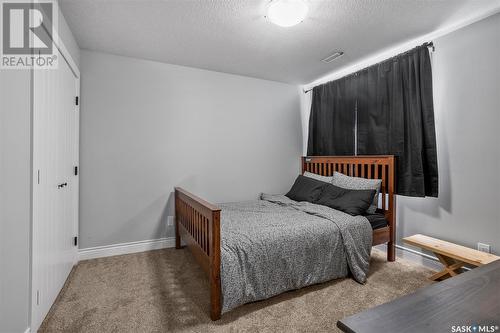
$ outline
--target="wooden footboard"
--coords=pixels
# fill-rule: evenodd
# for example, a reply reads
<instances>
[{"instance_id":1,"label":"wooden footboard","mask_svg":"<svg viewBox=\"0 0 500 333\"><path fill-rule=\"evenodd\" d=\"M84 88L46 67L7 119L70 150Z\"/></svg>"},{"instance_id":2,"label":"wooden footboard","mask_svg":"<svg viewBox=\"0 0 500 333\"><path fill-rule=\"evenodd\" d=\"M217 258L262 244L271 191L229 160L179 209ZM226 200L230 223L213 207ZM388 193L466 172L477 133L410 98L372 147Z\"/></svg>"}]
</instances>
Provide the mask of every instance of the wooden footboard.
<instances>
[{"instance_id":1,"label":"wooden footboard","mask_svg":"<svg viewBox=\"0 0 500 333\"><path fill-rule=\"evenodd\" d=\"M221 316L221 293L220 270L220 209L204 200L188 192L181 188L175 187L176 236L176 249L181 248L181 237L190 249L196 259L207 274L209 278L210 288L210 297L211 305L210 316L212 320L218 320Z\"/></svg>"}]
</instances>

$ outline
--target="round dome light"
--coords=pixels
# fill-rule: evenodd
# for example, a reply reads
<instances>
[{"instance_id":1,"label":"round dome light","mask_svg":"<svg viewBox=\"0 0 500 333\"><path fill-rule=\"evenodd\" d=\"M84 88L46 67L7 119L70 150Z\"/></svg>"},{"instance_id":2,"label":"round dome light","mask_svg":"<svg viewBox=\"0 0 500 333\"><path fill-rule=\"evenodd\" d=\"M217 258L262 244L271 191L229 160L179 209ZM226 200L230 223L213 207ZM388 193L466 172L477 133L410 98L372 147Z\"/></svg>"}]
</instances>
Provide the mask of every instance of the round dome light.
<instances>
[{"instance_id":1,"label":"round dome light","mask_svg":"<svg viewBox=\"0 0 500 333\"><path fill-rule=\"evenodd\" d=\"M267 11L267 16L271 22L279 26L284 27L290 27L295 25L303 21L306 16L308 11L308 7L306 3L302 0L273 0L269 5Z\"/></svg>"}]
</instances>

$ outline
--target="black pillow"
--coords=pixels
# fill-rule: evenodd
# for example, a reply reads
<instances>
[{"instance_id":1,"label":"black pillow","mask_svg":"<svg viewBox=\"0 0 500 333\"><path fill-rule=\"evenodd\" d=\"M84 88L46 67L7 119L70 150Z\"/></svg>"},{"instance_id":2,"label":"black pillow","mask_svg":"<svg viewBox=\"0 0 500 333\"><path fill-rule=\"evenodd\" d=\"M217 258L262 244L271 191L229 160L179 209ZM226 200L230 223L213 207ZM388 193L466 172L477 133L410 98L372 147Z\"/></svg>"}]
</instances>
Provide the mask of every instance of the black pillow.
<instances>
[{"instance_id":1,"label":"black pillow","mask_svg":"<svg viewBox=\"0 0 500 333\"><path fill-rule=\"evenodd\" d=\"M316 204L323 205L342 211L351 215L361 215L365 213L372 203L376 190L352 190L341 188L331 184L326 184L323 188L321 195L314 203Z\"/></svg>"},{"instance_id":2,"label":"black pillow","mask_svg":"<svg viewBox=\"0 0 500 333\"><path fill-rule=\"evenodd\" d=\"M329 184L312 178L299 175L296 179L292 187L289 192L284 195L289 198L296 201L305 201L313 203L318 199L322 192L323 187Z\"/></svg>"}]
</instances>

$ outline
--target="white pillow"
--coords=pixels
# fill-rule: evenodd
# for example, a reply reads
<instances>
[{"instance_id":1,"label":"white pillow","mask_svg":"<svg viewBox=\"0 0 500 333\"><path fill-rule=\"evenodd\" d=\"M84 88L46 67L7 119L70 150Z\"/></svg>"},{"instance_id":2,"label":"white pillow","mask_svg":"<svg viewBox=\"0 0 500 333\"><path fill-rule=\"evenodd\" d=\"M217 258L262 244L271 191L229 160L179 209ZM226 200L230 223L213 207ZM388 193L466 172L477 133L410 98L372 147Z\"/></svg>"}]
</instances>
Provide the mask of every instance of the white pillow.
<instances>
[{"instance_id":1,"label":"white pillow","mask_svg":"<svg viewBox=\"0 0 500 333\"><path fill-rule=\"evenodd\" d=\"M357 190L376 190L372 203L368 209L367 213L371 214L375 213L378 207L378 200L382 179L369 179L357 177L351 177L338 172L334 172L333 179L331 183L336 186L346 189Z\"/></svg>"},{"instance_id":2,"label":"white pillow","mask_svg":"<svg viewBox=\"0 0 500 333\"><path fill-rule=\"evenodd\" d=\"M305 171L303 175L303 176L311 178L324 182L332 184L333 177L324 176L313 173L306 171Z\"/></svg>"}]
</instances>

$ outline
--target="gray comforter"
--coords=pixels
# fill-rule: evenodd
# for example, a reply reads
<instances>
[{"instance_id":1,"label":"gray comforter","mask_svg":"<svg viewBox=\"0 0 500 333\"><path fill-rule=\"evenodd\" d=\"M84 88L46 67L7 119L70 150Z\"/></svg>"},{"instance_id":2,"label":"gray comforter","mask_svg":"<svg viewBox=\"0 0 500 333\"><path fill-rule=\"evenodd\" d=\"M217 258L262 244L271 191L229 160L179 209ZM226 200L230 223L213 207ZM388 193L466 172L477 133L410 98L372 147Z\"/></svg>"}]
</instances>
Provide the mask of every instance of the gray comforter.
<instances>
[{"instance_id":1,"label":"gray comforter","mask_svg":"<svg viewBox=\"0 0 500 333\"><path fill-rule=\"evenodd\" d=\"M221 211L221 278L223 305L222 311L225 312L245 303L268 298L286 291L347 276L349 271L358 282L365 283L368 270L372 241L372 229L367 219L361 216L352 216L325 206L293 201L282 195L270 195L262 194L259 201L220 204Z\"/></svg>"}]
</instances>

